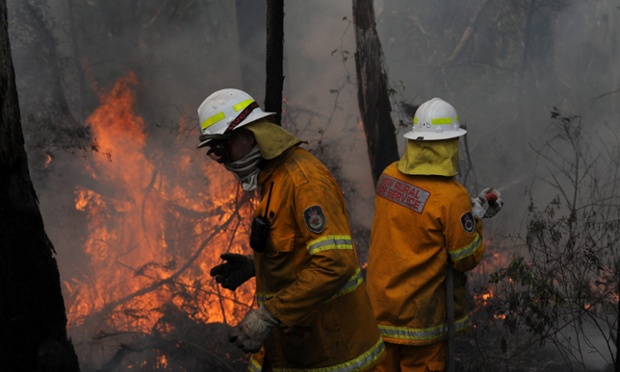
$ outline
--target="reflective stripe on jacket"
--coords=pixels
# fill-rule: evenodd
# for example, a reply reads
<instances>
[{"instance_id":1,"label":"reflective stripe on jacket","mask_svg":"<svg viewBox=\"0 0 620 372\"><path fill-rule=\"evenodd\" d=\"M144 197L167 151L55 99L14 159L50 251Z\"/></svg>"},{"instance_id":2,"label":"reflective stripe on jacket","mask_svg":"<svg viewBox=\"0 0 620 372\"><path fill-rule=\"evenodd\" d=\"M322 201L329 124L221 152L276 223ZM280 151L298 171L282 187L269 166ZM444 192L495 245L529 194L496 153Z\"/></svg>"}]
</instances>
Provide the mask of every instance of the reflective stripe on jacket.
<instances>
[{"instance_id":1,"label":"reflective stripe on jacket","mask_svg":"<svg viewBox=\"0 0 620 372\"><path fill-rule=\"evenodd\" d=\"M386 342L409 345L422 345L435 343L447 337L446 312L446 292L445 281L449 256L455 270L454 287L456 331L461 334L469 329L464 272L473 269L479 262L485 249L482 237L482 222L471 215L471 198L466 189L452 177L404 175L394 163L385 169L377 184L375 199L375 207L367 271L367 283L368 291L381 333Z\"/></svg>"},{"instance_id":2,"label":"reflective stripe on jacket","mask_svg":"<svg viewBox=\"0 0 620 372\"><path fill-rule=\"evenodd\" d=\"M270 162L260 173L261 201L254 216L264 216L268 198L270 199L267 217L271 225L265 252L255 254L257 299L283 323L272 331L264 344L264 364L267 370L282 371L362 371L373 367L384 356L384 346L373 315L351 236L348 218L342 194L335 181L325 166L306 150L295 147ZM249 367L255 370L261 365L254 360Z\"/></svg>"}]
</instances>

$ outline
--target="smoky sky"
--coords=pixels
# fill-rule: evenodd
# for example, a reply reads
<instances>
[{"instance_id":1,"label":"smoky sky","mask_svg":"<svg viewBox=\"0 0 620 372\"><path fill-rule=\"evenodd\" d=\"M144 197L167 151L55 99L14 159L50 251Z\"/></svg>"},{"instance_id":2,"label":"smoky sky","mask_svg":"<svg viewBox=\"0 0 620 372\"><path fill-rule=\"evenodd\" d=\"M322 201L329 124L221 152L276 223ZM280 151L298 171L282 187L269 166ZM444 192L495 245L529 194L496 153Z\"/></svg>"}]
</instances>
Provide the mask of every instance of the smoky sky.
<instances>
[{"instance_id":1,"label":"smoky sky","mask_svg":"<svg viewBox=\"0 0 620 372\"><path fill-rule=\"evenodd\" d=\"M479 2L412 0L375 0L376 26L382 47L385 70L392 90L393 119L401 153L404 147L403 133L409 129L412 120L401 108L400 102L417 105L434 97L441 97L455 106L461 122L467 126L467 146L475 172L466 185L472 195L488 185L500 188L507 206L488 226L488 231L506 233L522 230L530 193L539 203L547 204L555 191L536 179L536 172L545 172L533 150L555 135L549 124L551 110L582 117L588 131L608 146L616 146L616 137L605 134L617 128L620 105L620 4L616 1L544 1L528 19L519 1ZM69 2L57 0L48 2L9 0L9 28L31 169L48 233L55 245L74 245L75 226L65 220L79 218L71 205L59 205L58 200L83 160L74 153L40 141L41 122L27 119L55 106L53 89L64 89L69 110L80 124L96 106L96 97L90 106L81 106L75 69L87 69L85 85L95 98L97 89L108 88L131 71L137 76L138 111L146 121L148 138L147 149L176 153L174 137L183 136L182 146L194 147L198 137L196 107L214 90L231 87L245 89L241 72L242 61L256 66L250 92L259 103L264 102L264 59L240 53L239 43L265 43L260 35L240 40L234 1L168 1L166 6L148 5L138 1L88 1L73 5L73 28L68 24ZM312 0L285 3L284 127L310 143L305 146L330 166L344 190L353 226L371 227L374 191L357 102L355 70L355 32L350 1ZM42 147L67 164L52 171L43 169ZM60 274L79 272L59 255ZM186 119L195 131L179 132L178 123ZM37 19L24 6L24 2L41 12ZM207 161L202 153L196 152L195 162ZM61 88L55 87L53 81L61 73Z\"/></svg>"},{"instance_id":2,"label":"smoky sky","mask_svg":"<svg viewBox=\"0 0 620 372\"><path fill-rule=\"evenodd\" d=\"M375 2L377 27L383 49L386 73L391 85L395 128L401 152L404 144L402 135L411 119L399 109L399 102L418 104L434 97L440 97L455 105L461 121L468 127L468 140L477 181L472 187L514 185L531 167L530 144L553 133L545 133L552 107L566 108L567 113L583 115L597 122L608 122L617 118L618 93L591 103L595 97L618 89L617 6L614 1L584 2L549 1L542 4L532 16L526 33L517 2L490 3L484 9L454 1L442 6L426 1L383 1ZM137 71L140 112L151 126L178 122L180 114L196 119L195 110L202 100L213 91L227 87L243 87L240 70L241 60L257 66L252 94L262 103L265 61L250 55L240 55L239 43L264 43L262 36L238 41L234 2L179 2L177 6L162 9L142 7L136 2L124 2L115 14L112 10L103 15L104 21L91 23L105 30L71 30L62 20L68 16L65 2L56 1L49 4L49 11L43 15L58 43L57 58L66 58L71 54L71 32L89 35L80 41L82 62L89 68L89 84L106 87L129 70ZM348 201L352 211L371 209L373 190L368 162L355 161L366 157L364 135L359 124L354 63L355 37L350 2L314 1L310 4L293 3L285 5L285 73L284 96L294 118L283 125L310 142L309 146L333 168L342 180L350 182L358 199ZM20 33L12 34L19 63L16 68L22 101L28 115L29 90L40 83L36 68L26 65L38 62L20 39ZM94 1L92 6L75 7L85 13L75 15L77 27L86 28L101 4ZM507 190L506 201L521 200L524 183ZM361 219L354 222L369 226L371 213L352 213ZM18 3L9 1L9 8L16 17L20 16ZM462 38L466 40L458 56L452 56ZM67 96L74 94L69 87L65 87ZM467 27L473 31L466 39Z\"/></svg>"}]
</instances>

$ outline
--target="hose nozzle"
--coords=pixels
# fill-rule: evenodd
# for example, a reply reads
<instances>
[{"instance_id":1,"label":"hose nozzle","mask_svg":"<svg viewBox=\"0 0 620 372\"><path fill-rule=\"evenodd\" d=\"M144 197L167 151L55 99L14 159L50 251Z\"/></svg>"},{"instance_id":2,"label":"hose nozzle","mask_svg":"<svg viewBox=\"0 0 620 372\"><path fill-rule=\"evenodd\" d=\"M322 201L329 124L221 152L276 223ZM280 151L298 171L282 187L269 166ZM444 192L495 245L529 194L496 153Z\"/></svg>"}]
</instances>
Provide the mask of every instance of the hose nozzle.
<instances>
[{"instance_id":1,"label":"hose nozzle","mask_svg":"<svg viewBox=\"0 0 620 372\"><path fill-rule=\"evenodd\" d=\"M494 205L499 197L499 191L498 191L491 189L490 191L485 194L485 198L487 201L489 205Z\"/></svg>"}]
</instances>

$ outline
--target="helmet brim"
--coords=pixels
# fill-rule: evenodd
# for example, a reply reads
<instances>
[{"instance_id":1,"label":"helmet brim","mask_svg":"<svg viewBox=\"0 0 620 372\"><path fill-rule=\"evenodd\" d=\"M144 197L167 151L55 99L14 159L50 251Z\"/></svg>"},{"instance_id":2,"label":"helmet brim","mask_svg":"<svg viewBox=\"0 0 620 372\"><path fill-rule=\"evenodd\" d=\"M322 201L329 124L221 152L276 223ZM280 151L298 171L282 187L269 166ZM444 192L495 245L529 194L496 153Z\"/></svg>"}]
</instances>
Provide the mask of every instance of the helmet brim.
<instances>
[{"instance_id":1,"label":"helmet brim","mask_svg":"<svg viewBox=\"0 0 620 372\"><path fill-rule=\"evenodd\" d=\"M412 140L421 141L431 141L449 139L460 137L466 134L468 132L464 129L460 128L455 131L444 132L440 133L428 132L418 132L410 131L404 134L403 136L408 139Z\"/></svg>"},{"instance_id":2,"label":"helmet brim","mask_svg":"<svg viewBox=\"0 0 620 372\"><path fill-rule=\"evenodd\" d=\"M208 143L212 140L214 139L212 138L208 139L207 139L200 142L196 147L197 149L202 148L208 145Z\"/></svg>"},{"instance_id":3,"label":"helmet brim","mask_svg":"<svg viewBox=\"0 0 620 372\"><path fill-rule=\"evenodd\" d=\"M234 130L238 129L242 127L260 119L269 116L277 114L273 112L262 112L264 111L256 112L256 111L249 114L247 118L237 126ZM199 143L196 148L202 148L208 145L211 140L216 139L220 139L227 138L228 134L224 135L220 134L204 134L199 137Z\"/></svg>"},{"instance_id":4,"label":"helmet brim","mask_svg":"<svg viewBox=\"0 0 620 372\"><path fill-rule=\"evenodd\" d=\"M271 112L265 112L261 110L254 110L234 129L233 130L240 128L253 122L265 117L274 115L277 113Z\"/></svg>"},{"instance_id":5,"label":"helmet brim","mask_svg":"<svg viewBox=\"0 0 620 372\"><path fill-rule=\"evenodd\" d=\"M230 136L228 134L226 135L216 134L212 135L208 134L203 135L199 136L199 143L196 148L201 148L206 146L210 144L208 143L213 140L219 140L226 139Z\"/></svg>"}]
</instances>

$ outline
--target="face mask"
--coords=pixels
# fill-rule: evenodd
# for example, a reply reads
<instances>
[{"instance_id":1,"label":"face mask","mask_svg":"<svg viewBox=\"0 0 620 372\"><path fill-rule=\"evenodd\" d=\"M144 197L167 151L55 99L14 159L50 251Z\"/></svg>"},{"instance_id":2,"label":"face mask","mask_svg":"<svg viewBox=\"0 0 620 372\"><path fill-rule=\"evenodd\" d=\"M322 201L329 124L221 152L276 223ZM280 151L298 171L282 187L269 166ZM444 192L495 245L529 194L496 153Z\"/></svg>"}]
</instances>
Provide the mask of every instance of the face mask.
<instances>
[{"instance_id":1,"label":"face mask","mask_svg":"<svg viewBox=\"0 0 620 372\"><path fill-rule=\"evenodd\" d=\"M242 185L243 191L252 191L257 189L258 185L257 181L260 170L258 166L263 159L260 152L258 145L255 145L253 149L243 158L236 161L224 164L225 168L236 175Z\"/></svg>"}]
</instances>

